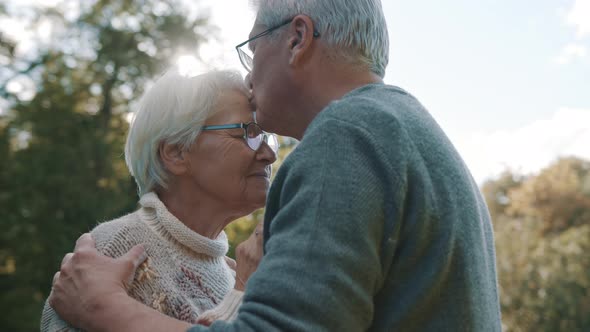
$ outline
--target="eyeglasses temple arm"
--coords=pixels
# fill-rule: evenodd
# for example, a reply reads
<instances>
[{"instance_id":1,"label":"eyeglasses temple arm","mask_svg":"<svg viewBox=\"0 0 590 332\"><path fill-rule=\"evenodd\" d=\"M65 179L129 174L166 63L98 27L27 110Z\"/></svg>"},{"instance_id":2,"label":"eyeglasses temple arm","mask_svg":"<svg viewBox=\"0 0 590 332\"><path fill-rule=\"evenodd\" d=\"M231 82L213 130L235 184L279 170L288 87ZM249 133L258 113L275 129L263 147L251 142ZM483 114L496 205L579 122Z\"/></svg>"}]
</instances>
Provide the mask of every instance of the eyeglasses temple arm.
<instances>
[{"instance_id":1,"label":"eyeglasses temple arm","mask_svg":"<svg viewBox=\"0 0 590 332\"><path fill-rule=\"evenodd\" d=\"M244 128L244 124L231 124L229 125L216 125L204 126L200 129L203 130L218 130L227 129Z\"/></svg>"}]
</instances>

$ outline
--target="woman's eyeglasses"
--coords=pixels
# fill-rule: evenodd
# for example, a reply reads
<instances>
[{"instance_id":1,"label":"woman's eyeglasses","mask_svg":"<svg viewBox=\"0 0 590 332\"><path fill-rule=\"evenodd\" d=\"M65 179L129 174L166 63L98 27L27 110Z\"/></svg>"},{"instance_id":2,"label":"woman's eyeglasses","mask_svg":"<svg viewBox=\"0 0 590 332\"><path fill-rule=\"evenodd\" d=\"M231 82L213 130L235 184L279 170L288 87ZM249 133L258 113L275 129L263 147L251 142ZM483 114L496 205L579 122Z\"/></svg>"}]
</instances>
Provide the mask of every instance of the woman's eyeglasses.
<instances>
[{"instance_id":1,"label":"woman's eyeglasses","mask_svg":"<svg viewBox=\"0 0 590 332\"><path fill-rule=\"evenodd\" d=\"M207 131L212 130L216 130L235 129L240 128L244 130L244 134L243 137L246 143L252 150L257 151L264 142L269 146L274 153L278 153L279 145L276 135L269 133L264 132L257 123L253 122L248 123L242 123L219 125L215 125L203 126L200 130Z\"/></svg>"}]
</instances>

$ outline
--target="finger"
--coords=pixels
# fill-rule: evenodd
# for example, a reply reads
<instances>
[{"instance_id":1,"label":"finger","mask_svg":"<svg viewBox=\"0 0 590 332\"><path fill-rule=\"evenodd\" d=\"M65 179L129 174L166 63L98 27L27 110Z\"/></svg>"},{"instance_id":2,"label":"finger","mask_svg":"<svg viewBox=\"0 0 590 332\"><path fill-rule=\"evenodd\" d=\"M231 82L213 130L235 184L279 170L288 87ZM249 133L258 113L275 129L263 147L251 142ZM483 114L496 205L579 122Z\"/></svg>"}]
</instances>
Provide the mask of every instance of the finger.
<instances>
[{"instance_id":1,"label":"finger","mask_svg":"<svg viewBox=\"0 0 590 332\"><path fill-rule=\"evenodd\" d=\"M138 267L148 258L147 254L143 245L137 245L132 248L126 253L117 260L120 262L124 262L125 270L121 271L125 274L122 276L123 286L127 289L132 285L134 278L135 273Z\"/></svg>"},{"instance_id":2,"label":"finger","mask_svg":"<svg viewBox=\"0 0 590 332\"><path fill-rule=\"evenodd\" d=\"M53 290L53 286L51 291L49 295L47 301L48 302L50 307L53 308L54 306L54 301L55 303L54 297L55 299L55 294Z\"/></svg>"},{"instance_id":3,"label":"finger","mask_svg":"<svg viewBox=\"0 0 590 332\"><path fill-rule=\"evenodd\" d=\"M197 324L206 326L210 326L212 323L211 319L207 318L200 318L197 320Z\"/></svg>"},{"instance_id":4,"label":"finger","mask_svg":"<svg viewBox=\"0 0 590 332\"><path fill-rule=\"evenodd\" d=\"M52 282L52 287L53 287L59 278L60 274L59 270L56 274L55 272Z\"/></svg>"},{"instance_id":5,"label":"finger","mask_svg":"<svg viewBox=\"0 0 590 332\"><path fill-rule=\"evenodd\" d=\"M260 222L256 227L254 231L250 237L246 240L248 246L253 250L257 251L262 248L263 244L263 228L264 230L263 222Z\"/></svg>"},{"instance_id":6,"label":"finger","mask_svg":"<svg viewBox=\"0 0 590 332\"><path fill-rule=\"evenodd\" d=\"M147 259L147 254L143 245L139 244L130 249L130 250L120 258L123 260L128 261L132 263L132 271L130 272L134 273L137 268Z\"/></svg>"},{"instance_id":7,"label":"finger","mask_svg":"<svg viewBox=\"0 0 590 332\"><path fill-rule=\"evenodd\" d=\"M258 236L254 230L247 239L240 243L240 245L246 247L244 248L249 248L253 246L256 242L258 237L262 237L259 235Z\"/></svg>"},{"instance_id":8,"label":"finger","mask_svg":"<svg viewBox=\"0 0 590 332\"><path fill-rule=\"evenodd\" d=\"M60 267L60 268L64 268L62 267L72 258L73 254L74 253L67 253L62 260Z\"/></svg>"},{"instance_id":9,"label":"finger","mask_svg":"<svg viewBox=\"0 0 590 332\"><path fill-rule=\"evenodd\" d=\"M261 224L258 224L254 229L248 238L241 243L250 248L253 248L262 244L263 239L262 230Z\"/></svg>"},{"instance_id":10,"label":"finger","mask_svg":"<svg viewBox=\"0 0 590 332\"><path fill-rule=\"evenodd\" d=\"M76 242L75 248L75 252L82 248L95 248L95 243L90 233L84 233L84 234L80 236Z\"/></svg>"},{"instance_id":11,"label":"finger","mask_svg":"<svg viewBox=\"0 0 590 332\"><path fill-rule=\"evenodd\" d=\"M257 224L255 228L253 230L251 234L248 239L253 238L262 238L263 229L262 225L261 227L262 222L258 224Z\"/></svg>"},{"instance_id":12,"label":"finger","mask_svg":"<svg viewBox=\"0 0 590 332\"><path fill-rule=\"evenodd\" d=\"M263 250L262 249L262 236L257 236L253 233L251 236L240 244L241 248L240 253L242 257L248 257L248 259L252 259L259 260L262 255ZM242 259L238 254L237 259Z\"/></svg>"},{"instance_id":13,"label":"finger","mask_svg":"<svg viewBox=\"0 0 590 332\"><path fill-rule=\"evenodd\" d=\"M264 223L262 222L260 222L257 226L258 231L261 236L258 237L258 242L261 243L262 243L263 238L262 233L263 235L264 229Z\"/></svg>"},{"instance_id":14,"label":"finger","mask_svg":"<svg viewBox=\"0 0 590 332\"><path fill-rule=\"evenodd\" d=\"M235 260L229 257L226 256L224 257L227 264L231 269L235 271L237 267L237 264Z\"/></svg>"}]
</instances>

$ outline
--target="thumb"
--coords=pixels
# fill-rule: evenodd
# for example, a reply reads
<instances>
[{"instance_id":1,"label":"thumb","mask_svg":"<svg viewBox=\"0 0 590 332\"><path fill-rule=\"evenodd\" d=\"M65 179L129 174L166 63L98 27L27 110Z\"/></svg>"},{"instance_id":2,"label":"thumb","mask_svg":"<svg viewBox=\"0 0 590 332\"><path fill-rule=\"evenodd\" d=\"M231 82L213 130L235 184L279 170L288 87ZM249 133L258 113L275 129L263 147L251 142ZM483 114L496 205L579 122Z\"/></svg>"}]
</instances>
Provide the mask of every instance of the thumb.
<instances>
[{"instance_id":1,"label":"thumb","mask_svg":"<svg viewBox=\"0 0 590 332\"><path fill-rule=\"evenodd\" d=\"M132 263L127 266L128 271L124 271L133 279L133 275L138 267L147 259L147 254L143 245L139 244L130 249L128 252L121 256L119 260L127 263L125 264Z\"/></svg>"},{"instance_id":2,"label":"thumb","mask_svg":"<svg viewBox=\"0 0 590 332\"><path fill-rule=\"evenodd\" d=\"M200 318L197 320L197 324L206 326L210 326L212 323L211 319L207 318Z\"/></svg>"},{"instance_id":3,"label":"thumb","mask_svg":"<svg viewBox=\"0 0 590 332\"><path fill-rule=\"evenodd\" d=\"M227 264L230 268L231 269L235 271L237 266L237 264L235 260L227 256L224 257Z\"/></svg>"}]
</instances>

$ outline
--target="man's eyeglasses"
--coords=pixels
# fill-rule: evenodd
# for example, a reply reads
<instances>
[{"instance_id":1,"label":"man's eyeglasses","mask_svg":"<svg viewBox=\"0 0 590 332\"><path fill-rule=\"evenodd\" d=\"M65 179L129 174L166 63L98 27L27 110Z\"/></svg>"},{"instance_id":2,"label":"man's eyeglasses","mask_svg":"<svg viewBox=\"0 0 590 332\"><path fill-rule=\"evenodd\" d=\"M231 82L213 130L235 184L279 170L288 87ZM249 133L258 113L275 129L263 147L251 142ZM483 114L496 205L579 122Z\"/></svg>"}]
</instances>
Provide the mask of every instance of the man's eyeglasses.
<instances>
[{"instance_id":1,"label":"man's eyeglasses","mask_svg":"<svg viewBox=\"0 0 590 332\"><path fill-rule=\"evenodd\" d=\"M246 70L250 73L253 67L253 55L250 49L247 44L256 39L264 36L268 35L275 30L288 24L294 19L290 18L273 27L270 28L237 45L236 48L240 61ZM314 29L313 36L315 38L319 37L320 33Z\"/></svg>"},{"instance_id":2,"label":"man's eyeglasses","mask_svg":"<svg viewBox=\"0 0 590 332\"><path fill-rule=\"evenodd\" d=\"M244 134L243 137L246 143L252 150L257 151L261 146L264 141L271 149L274 153L278 153L279 145L276 135L269 133L264 132L257 123L253 122L249 123L239 123L233 124L202 126L201 131L217 130L234 129L240 128L244 130Z\"/></svg>"}]
</instances>

